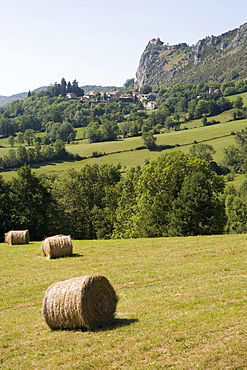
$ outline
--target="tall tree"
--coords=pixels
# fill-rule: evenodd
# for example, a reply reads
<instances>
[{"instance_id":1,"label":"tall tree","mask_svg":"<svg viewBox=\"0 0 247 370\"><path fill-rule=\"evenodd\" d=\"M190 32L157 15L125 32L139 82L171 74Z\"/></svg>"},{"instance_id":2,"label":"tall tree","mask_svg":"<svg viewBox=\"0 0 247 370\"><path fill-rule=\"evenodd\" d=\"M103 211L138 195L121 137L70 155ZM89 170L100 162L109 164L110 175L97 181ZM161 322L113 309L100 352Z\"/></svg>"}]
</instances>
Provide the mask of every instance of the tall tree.
<instances>
[{"instance_id":1,"label":"tall tree","mask_svg":"<svg viewBox=\"0 0 247 370\"><path fill-rule=\"evenodd\" d=\"M223 232L226 221L224 210L224 205L213 191L213 188L209 178L203 173L197 172L185 177L183 184L177 198L173 200L172 210L170 216L170 221L168 227L168 234L174 236L180 236L214 234L220 234Z\"/></svg>"},{"instance_id":2,"label":"tall tree","mask_svg":"<svg viewBox=\"0 0 247 370\"><path fill-rule=\"evenodd\" d=\"M52 216L51 208L52 202L51 195L48 184L46 183L44 178L36 176L31 170L29 166L23 166L17 171L18 177L13 179L11 183L11 203L12 201L11 219L10 223L13 228L20 229L29 229L31 236L36 239L41 239L49 233Z\"/></svg>"},{"instance_id":3,"label":"tall tree","mask_svg":"<svg viewBox=\"0 0 247 370\"><path fill-rule=\"evenodd\" d=\"M61 83L60 94L63 96L65 96L67 91L67 84L65 79L63 78L62 77Z\"/></svg>"},{"instance_id":4,"label":"tall tree","mask_svg":"<svg viewBox=\"0 0 247 370\"><path fill-rule=\"evenodd\" d=\"M5 232L9 231L10 227L9 220L11 219L11 215L12 205L10 199L10 187L8 183L4 181L3 177L0 174L0 236L4 235Z\"/></svg>"}]
</instances>

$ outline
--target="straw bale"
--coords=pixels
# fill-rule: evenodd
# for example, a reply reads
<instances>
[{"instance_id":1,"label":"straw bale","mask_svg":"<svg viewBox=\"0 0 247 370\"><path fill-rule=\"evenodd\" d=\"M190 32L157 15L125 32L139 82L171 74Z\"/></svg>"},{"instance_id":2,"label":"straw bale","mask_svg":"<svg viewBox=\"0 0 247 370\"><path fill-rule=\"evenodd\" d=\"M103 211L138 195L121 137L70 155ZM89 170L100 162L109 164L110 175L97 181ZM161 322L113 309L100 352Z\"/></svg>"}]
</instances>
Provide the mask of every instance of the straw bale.
<instances>
[{"instance_id":1,"label":"straw bale","mask_svg":"<svg viewBox=\"0 0 247 370\"><path fill-rule=\"evenodd\" d=\"M29 233L29 231L27 230L12 230L7 233L5 233L5 243L12 245L17 244L15 245L22 244L28 244L30 240Z\"/></svg>"},{"instance_id":2,"label":"straw bale","mask_svg":"<svg viewBox=\"0 0 247 370\"><path fill-rule=\"evenodd\" d=\"M54 235L56 236L49 237L43 240L41 247L44 257L45 255L48 259L52 258L56 258L60 257L71 256L73 248L72 243L71 237L67 235Z\"/></svg>"},{"instance_id":3,"label":"straw bale","mask_svg":"<svg viewBox=\"0 0 247 370\"><path fill-rule=\"evenodd\" d=\"M72 330L76 329L93 330L109 323L114 319L116 307L118 299L114 290L107 278L102 275L89 275L58 282L50 286L46 292L43 302L43 312L46 323L52 330L61 329L68 329Z\"/></svg>"}]
</instances>

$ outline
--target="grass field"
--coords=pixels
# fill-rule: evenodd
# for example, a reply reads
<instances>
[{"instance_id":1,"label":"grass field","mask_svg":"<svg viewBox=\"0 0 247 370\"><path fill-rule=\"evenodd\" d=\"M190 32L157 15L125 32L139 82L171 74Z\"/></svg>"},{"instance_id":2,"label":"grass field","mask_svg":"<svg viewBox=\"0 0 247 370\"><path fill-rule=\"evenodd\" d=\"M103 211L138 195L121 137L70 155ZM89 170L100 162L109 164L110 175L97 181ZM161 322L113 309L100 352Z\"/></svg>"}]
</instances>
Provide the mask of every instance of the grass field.
<instances>
[{"instance_id":1,"label":"grass field","mask_svg":"<svg viewBox=\"0 0 247 370\"><path fill-rule=\"evenodd\" d=\"M241 96L243 100L243 106L246 107L247 107L247 92L243 92L245 93L241 93L236 95L227 96L227 100L228 99L233 102L238 96Z\"/></svg>"},{"instance_id":2,"label":"grass field","mask_svg":"<svg viewBox=\"0 0 247 370\"><path fill-rule=\"evenodd\" d=\"M41 173L45 172L48 175L59 174L72 167L78 170L87 164L91 164L95 163L102 164L108 163L116 165L121 164L123 172L138 165L143 166L147 160L151 160L157 158L162 152L158 151L150 151L145 149L135 151L136 148L143 146L143 141L141 137L132 137L116 141L99 143L90 143L86 140L79 140L72 144L65 146L69 152L88 158L81 161L73 162L63 162L53 163L49 165L33 167L36 172ZM167 149L163 152L172 152L178 150L187 153L194 142L212 144L216 151L214 159L217 163L221 164L223 160L224 148L235 143L234 137L231 133L239 131L247 127L247 119L234 121L229 121L232 112L228 111L211 118L222 122L211 126L202 126L201 119L188 122L181 124L181 130L162 133L156 136L158 145L173 145L177 147L171 149ZM6 154L10 148L7 139L0 139L0 157ZM1 174L6 180L12 178L16 171L1 172ZM108 154L101 157L92 157L94 152ZM82 132L84 128L78 128L78 137L82 137Z\"/></svg>"},{"instance_id":3,"label":"grass field","mask_svg":"<svg viewBox=\"0 0 247 370\"><path fill-rule=\"evenodd\" d=\"M228 146L235 144L234 135L231 135L232 132L240 131L247 126L247 119L231 122L226 122L210 126L199 126L187 130L173 131L157 135L157 145L179 145L174 148L165 150L163 152L155 151L150 151L146 149L140 150L133 150L143 145L142 137L133 137L117 141L89 144L86 140L78 141L78 144L71 144L66 146L67 150L74 154L78 153L82 156L88 157L92 156L93 152L103 153L107 153L108 155L96 158L88 158L84 160L75 162L61 162L35 168L33 169L39 173L45 172L47 175L60 174L65 170L72 167L78 170L87 164L91 164L95 163L102 164L108 163L116 165L121 164L123 171L127 170L138 165L143 166L147 160L151 160L156 158L162 153L180 150L187 153L191 145L196 141L213 145L216 151L214 158L216 162L221 163L223 159L223 149ZM6 179L12 178L16 171L7 171L0 174Z\"/></svg>"},{"instance_id":4,"label":"grass field","mask_svg":"<svg viewBox=\"0 0 247 370\"><path fill-rule=\"evenodd\" d=\"M1 328L0 335L0 366L2 370L37 369L141 369L233 369L246 369L247 333L246 308L247 299L246 282L246 269L247 235L225 235L220 236L96 241L73 241L75 257L52 260L45 260L41 255L40 242L32 242L28 245L16 246L0 245L1 284L0 301ZM42 313L42 302L46 289L54 282L93 273L98 273L107 276L119 296L116 319L108 326L93 332L71 331L51 331L45 322Z\"/></svg>"}]
</instances>

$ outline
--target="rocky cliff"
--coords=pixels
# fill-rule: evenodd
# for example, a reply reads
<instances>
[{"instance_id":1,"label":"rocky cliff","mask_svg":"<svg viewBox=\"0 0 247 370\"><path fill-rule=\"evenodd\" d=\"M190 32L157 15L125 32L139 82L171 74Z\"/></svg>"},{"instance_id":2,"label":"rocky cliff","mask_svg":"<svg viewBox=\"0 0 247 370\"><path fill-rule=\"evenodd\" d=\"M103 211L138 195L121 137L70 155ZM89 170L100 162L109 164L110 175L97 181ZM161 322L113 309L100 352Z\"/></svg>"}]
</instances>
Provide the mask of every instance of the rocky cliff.
<instances>
[{"instance_id":1,"label":"rocky cliff","mask_svg":"<svg viewBox=\"0 0 247 370\"><path fill-rule=\"evenodd\" d=\"M185 43L174 45L164 44L159 38L150 40L141 56L138 68L136 74L136 84L139 88L145 85L157 86L158 87L176 83L197 83L203 81L217 81L221 82L239 77L247 77L247 22L238 28L227 32L219 36L210 36L198 41L195 46L190 46Z\"/></svg>"}]
</instances>

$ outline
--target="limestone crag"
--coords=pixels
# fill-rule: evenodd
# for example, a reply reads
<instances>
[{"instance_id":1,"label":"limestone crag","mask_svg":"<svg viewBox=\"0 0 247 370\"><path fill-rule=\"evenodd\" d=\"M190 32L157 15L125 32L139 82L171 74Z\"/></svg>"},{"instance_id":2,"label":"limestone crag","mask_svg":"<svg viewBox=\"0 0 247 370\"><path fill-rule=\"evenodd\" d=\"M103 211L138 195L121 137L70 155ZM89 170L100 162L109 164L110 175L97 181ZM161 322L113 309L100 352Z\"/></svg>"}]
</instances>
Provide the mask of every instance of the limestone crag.
<instances>
[{"instance_id":1,"label":"limestone crag","mask_svg":"<svg viewBox=\"0 0 247 370\"><path fill-rule=\"evenodd\" d=\"M136 86L140 89L143 85L160 86L164 86L173 83L197 83L203 81L217 81L221 82L238 77L247 77L247 22L237 29L229 31L219 36L208 36L203 39L198 41L196 45L190 46L185 43L174 45L164 44L158 37L150 40L141 56L138 68L136 74Z\"/></svg>"}]
</instances>

